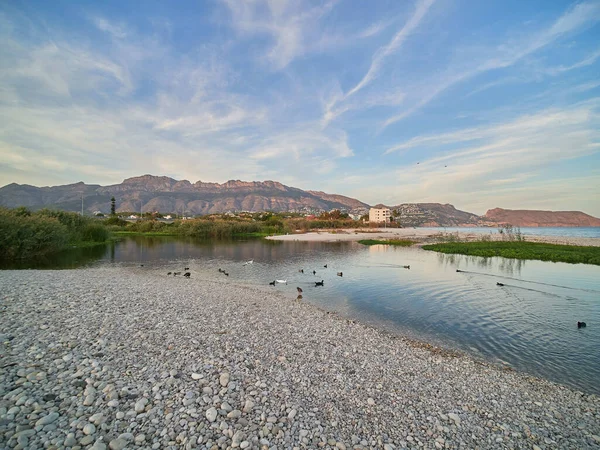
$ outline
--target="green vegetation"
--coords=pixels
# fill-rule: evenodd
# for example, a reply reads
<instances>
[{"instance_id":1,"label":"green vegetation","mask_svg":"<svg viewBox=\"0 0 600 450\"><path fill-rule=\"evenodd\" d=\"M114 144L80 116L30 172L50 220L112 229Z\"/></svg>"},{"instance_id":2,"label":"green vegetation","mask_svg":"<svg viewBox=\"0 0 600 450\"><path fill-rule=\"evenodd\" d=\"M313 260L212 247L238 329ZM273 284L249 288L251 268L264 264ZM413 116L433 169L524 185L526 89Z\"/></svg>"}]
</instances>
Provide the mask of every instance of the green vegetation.
<instances>
[{"instance_id":1,"label":"green vegetation","mask_svg":"<svg viewBox=\"0 0 600 450\"><path fill-rule=\"evenodd\" d=\"M110 233L105 226L94 219L83 217L76 213L43 209L33 213L24 207L13 209L0 208L0 260L11 260L33 258L57 252L68 248L86 246L107 241L110 237Z\"/></svg>"},{"instance_id":2,"label":"green vegetation","mask_svg":"<svg viewBox=\"0 0 600 450\"><path fill-rule=\"evenodd\" d=\"M358 243L365 245L390 245L407 247L413 245L415 241L407 240L398 240L394 239L388 240L382 240L368 239L366 240L359 240Z\"/></svg>"},{"instance_id":3,"label":"green vegetation","mask_svg":"<svg viewBox=\"0 0 600 450\"><path fill-rule=\"evenodd\" d=\"M452 242L428 245L424 245L422 249L452 254L460 254L487 257L501 256L507 258L573 263L579 263L600 265L600 247L575 246L528 242L522 241L481 241L479 242Z\"/></svg>"}]
</instances>

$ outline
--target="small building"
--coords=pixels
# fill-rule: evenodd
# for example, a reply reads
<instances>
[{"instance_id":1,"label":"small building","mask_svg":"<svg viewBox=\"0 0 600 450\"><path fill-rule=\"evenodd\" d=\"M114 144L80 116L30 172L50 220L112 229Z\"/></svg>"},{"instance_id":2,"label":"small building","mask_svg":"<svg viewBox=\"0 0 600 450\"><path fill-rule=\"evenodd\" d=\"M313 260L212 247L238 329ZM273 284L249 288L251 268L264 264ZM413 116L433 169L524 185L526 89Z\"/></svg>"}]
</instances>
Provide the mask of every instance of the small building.
<instances>
[{"instance_id":1,"label":"small building","mask_svg":"<svg viewBox=\"0 0 600 450\"><path fill-rule=\"evenodd\" d=\"M379 207L377 208L371 208L369 211L369 223L390 223L391 212L389 208L383 207Z\"/></svg>"}]
</instances>

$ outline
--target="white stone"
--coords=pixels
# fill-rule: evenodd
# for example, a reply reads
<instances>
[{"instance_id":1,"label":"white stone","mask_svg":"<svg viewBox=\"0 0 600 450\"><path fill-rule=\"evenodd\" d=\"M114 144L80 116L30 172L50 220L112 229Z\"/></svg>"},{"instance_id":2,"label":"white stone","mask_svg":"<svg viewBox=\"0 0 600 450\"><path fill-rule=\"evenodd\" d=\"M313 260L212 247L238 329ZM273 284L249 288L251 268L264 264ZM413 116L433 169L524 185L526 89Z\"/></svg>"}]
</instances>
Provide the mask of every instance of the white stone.
<instances>
[{"instance_id":1,"label":"white stone","mask_svg":"<svg viewBox=\"0 0 600 450\"><path fill-rule=\"evenodd\" d=\"M448 415L449 419L450 419L455 422L456 425L460 425L461 421L460 417L457 414L453 413L449 413Z\"/></svg>"},{"instance_id":2,"label":"white stone","mask_svg":"<svg viewBox=\"0 0 600 450\"><path fill-rule=\"evenodd\" d=\"M59 413L55 412L50 412L49 414L41 418L36 422L36 426L43 426L51 423L57 420L59 416Z\"/></svg>"},{"instance_id":3,"label":"white stone","mask_svg":"<svg viewBox=\"0 0 600 450\"><path fill-rule=\"evenodd\" d=\"M292 409L289 413L288 415L288 419L293 420L297 414L297 410L296 409Z\"/></svg>"},{"instance_id":4,"label":"white stone","mask_svg":"<svg viewBox=\"0 0 600 450\"><path fill-rule=\"evenodd\" d=\"M219 380L220 385L224 387L227 387L228 383L229 383L230 377L229 373L225 372L221 374Z\"/></svg>"},{"instance_id":5,"label":"white stone","mask_svg":"<svg viewBox=\"0 0 600 450\"><path fill-rule=\"evenodd\" d=\"M101 423L102 423L104 417L102 413L97 413L91 416L90 416L88 420L96 425L98 425Z\"/></svg>"},{"instance_id":6,"label":"white stone","mask_svg":"<svg viewBox=\"0 0 600 450\"><path fill-rule=\"evenodd\" d=\"M213 422L216 420L217 416L217 410L213 407L211 407L211 408L207 410L205 414L207 419L211 422Z\"/></svg>"},{"instance_id":7,"label":"white stone","mask_svg":"<svg viewBox=\"0 0 600 450\"><path fill-rule=\"evenodd\" d=\"M201 375L197 373L193 373L192 372L191 377L193 380L198 380L202 378L202 375Z\"/></svg>"},{"instance_id":8,"label":"white stone","mask_svg":"<svg viewBox=\"0 0 600 450\"><path fill-rule=\"evenodd\" d=\"M244 436L242 431L240 430L239 430L233 435L232 440L232 447L239 447L242 441Z\"/></svg>"},{"instance_id":9,"label":"white stone","mask_svg":"<svg viewBox=\"0 0 600 450\"><path fill-rule=\"evenodd\" d=\"M374 406L375 404L375 402L373 398L369 398L368 397L367 402L369 406Z\"/></svg>"},{"instance_id":10,"label":"white stone","mask_svg":"<svg viewBox=\"0 0 600 450\"><path fill-rule=\"evenodd\" d=\"M83 433L86 435L91 435L95 433L96 432L96 428L94 424L93 423L89 423L85 425L83 429Z\"/></svg>"},{"instance_id":11,"label":"white stone","mask_svg":"<svg viewBox=\"0 0 600 450\"><path fill-rule=\"evenodd\" d=\"M146 406L148 402L148 400L147 398L143 398L139 400L135 403L134 411L138 413L142 413L145 409Z\"/></svg>"},{"instance_id":12,"label":"white stone","mask_svg":"<svg viewBox=\"0 0 600 450\"><path fill-rule=\"evenodd\" d=\"M227 415L228 418L239 418L241 415L242 414L241 411L237 410L230 411Z\"/></svg>"},{"instance_id":13,"label":"white stone","mask_svg":"<svg viewBox=\"0 0 600 450\"><path fill-rule=\"evenodd\" d=\"M122 450L126 447L128 443L125 439L119 438L112 440L109 444L109 448L112 450Z\"/></svg>"},{"instance_id":14,"label":"white stone","mask_svg":"<svg viewBox=\"0 0 600 450\"><path fill-rule=\"evenodd\" d=\"M247 413L251 411L253 411L252 410L254 406L254 402L250 400L246 400L245 404L243 408L243 412Z\"/></svg>"}]
</instances>

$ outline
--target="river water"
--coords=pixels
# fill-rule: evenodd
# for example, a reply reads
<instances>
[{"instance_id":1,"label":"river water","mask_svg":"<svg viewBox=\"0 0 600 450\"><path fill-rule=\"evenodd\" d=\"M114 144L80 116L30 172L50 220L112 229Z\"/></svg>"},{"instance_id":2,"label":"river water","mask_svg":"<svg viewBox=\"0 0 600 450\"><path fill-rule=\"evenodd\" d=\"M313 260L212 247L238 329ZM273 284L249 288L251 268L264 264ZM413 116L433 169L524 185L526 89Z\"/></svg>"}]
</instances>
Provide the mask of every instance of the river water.
<instances>
[{"instance_id":1,"label":"river water","mask_svg":"<svg viewBox=\"0 0 600 450\"><path fill-rule=\"evenodd\" d=\"M322 243L318 242L284 242L260 240L225 242L213 242L151 237L134 237L103 247L83 250L48 264L52 268L109 265L132 266L166 277L166 273L190 267L193 280L210 279L226 284L240 282L265 286L281 292L292 301L297 295L297 286L304 290L302 300L388 330L463 351L479 357L589 392L600 394L600 266L438 254L417 248L405 248L381 245L366 246L353 242ZM577 321L585 321L588 326L578 330ZM268 283L275 280L287 280L272 287ZM218 273L219 267L227 271L229 276ZM315 281L322 281L324 286L315 286Z\"/></svg>"}]
</instances>

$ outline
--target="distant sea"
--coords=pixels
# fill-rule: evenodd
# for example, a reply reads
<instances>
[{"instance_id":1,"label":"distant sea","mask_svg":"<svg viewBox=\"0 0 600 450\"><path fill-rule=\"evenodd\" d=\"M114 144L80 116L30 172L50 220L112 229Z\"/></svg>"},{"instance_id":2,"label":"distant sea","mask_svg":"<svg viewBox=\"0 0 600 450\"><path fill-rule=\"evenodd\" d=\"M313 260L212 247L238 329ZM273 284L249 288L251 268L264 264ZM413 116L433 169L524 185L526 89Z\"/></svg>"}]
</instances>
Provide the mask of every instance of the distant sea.
<instances>
[{"instance_id":1,"label":"distant sea","mask_svg":"<svg viewBox=\"0 0 600 450\"><path fill-rule=\"evenodd\" d=\"M587 238L600 238L600 227L521 227L520 230L523 235L551 236L564 237ZM488 227L423 227L423 229L428 229L433 231L456 232L469 232L487 234L498 234L498 228Z\"/></svg>"}]
</instances>

